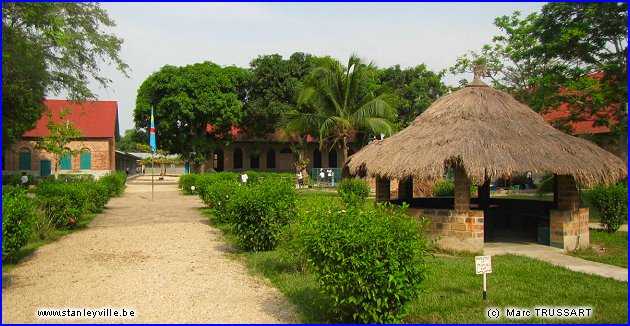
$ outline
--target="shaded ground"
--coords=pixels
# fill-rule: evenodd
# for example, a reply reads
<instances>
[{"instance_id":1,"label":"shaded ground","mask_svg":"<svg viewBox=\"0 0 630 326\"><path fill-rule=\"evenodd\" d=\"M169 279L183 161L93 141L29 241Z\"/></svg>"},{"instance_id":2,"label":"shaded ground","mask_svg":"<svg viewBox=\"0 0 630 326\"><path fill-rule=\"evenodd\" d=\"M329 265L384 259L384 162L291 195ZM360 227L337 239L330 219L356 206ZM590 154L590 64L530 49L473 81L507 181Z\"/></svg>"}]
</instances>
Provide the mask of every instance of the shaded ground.
<instances>
[{"instance_id":1,"label":"shaded ground","mask_svg":"<svg viewBox=\"0 0 630 326\"><path fill-rule=\"evenodd\" d=\"M155 185L154 200L151 200L151 185L129 183L124 197L111 199L107 210L95 219L87 230L74 233L56 242L42 247L28 259L3 275L2 306L2 323L78 322L193 323L286 323L297 322L293 308L279 291L269 286L266 281L249 275L243 263L227 256L225 244L220 238L220 232L210 226L198 210L203 205L196 196L182 196L174 184ZM96 310L104 307L133 309L138 316L132 319L40 319L35 315L38 308L89 308Z\"/></svg>"}]
</instances>

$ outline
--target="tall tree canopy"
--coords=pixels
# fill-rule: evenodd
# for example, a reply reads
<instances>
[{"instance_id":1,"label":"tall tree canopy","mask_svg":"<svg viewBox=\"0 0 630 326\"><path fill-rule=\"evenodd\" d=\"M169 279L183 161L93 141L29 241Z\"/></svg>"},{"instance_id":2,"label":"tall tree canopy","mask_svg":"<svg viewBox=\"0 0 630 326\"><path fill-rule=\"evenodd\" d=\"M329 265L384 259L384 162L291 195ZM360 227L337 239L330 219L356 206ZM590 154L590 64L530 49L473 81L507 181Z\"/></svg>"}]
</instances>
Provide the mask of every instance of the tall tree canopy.
<instances>
[{"instance_id":1,"label":"tall tree canopy","mask_svg":"<svg viewBox=\"0 0 630 326\"><path fill-rule=\"evenodd\" d=\"M81 100L95 99L95 94L87 87L91 79L105 87L110 81L100 73L99 63L103 62L115 65L125 75L129 68L119 57L122 40L101 30L102 26L111 27L115 25L98 3L75 3L65 2L43 3L22 2L18 3L2 3L3 41L2 51L3 97L3 148L7 148L25 132L32 129L44 110L43 100L46 95L56 95L63 91L67 92L71 99Z\"/></svg>"},{"instance_id":2,"label":"tall tree canopy","mask_svg":"<svg viewBox=\"0 0 630 326\"><path fill-rule=\"evenodd\" d=\"M348 144L353 133L382 133L389 135L394 132L395 126L392 121L396 113L392 105L395 96L385 92L379 93L376 88L375 77L376 67L372 64L365 64L357 55L352 55L349 59L348 64L345 68L339 61L329 58L325 60L304 79L304 86L299 97L299 104L315 109L313 113L296 112L287 117L287 125L291 130L308 129L316 125L321 145L338 146L342 151L343 168L348 154Z\"/></svg>"},{"instance_id":3,"label":"tall tree canopy","mask_svg":"<svg viewBox=\"0 0 630 326\"><path fill-rule=\"evenodd\" d=\"M475 64L484 63L488 66L488 74L495 87L511 92L518 99L538 111L547 111L567 102L569 111L565 123L573 121L594 120L597 125L608 125L618 137L619 154L626 155L627 131L627 3L549 3L543 6L541 13L533 13L521 20L520 13L496 18L495 23L505 34L494 37L493 44L485 44L480 52L473 51L459 58L456 64L449 70L453 73L469 72Z\"/></svg>"},{"instance_id":4,"label":"tall tree canopy","mask_svg":"<svg viewBox=\"0 0 630 326\"><path fill-rule=\"evenodd\" d=\"M441 81L445 72L441 72L437 73L427 70L426 65L422 64L415 67L401 69L399 64L382 70L379 75L379 79L384 91L394 94L396 98L394 105L397 111L396 122L401 128L405 128L419 115L423 112L436 100L449 92L450 88Z\"/></svg>"},{"instance_id":5,"label":"tall tree canopy","mask_svg":"<svg viewBox=\"0 0 630 326\"><path fill-rule=\"evenodd\" d=\"M283 59L281 55L277 54L259 56L250 62L250 69L251 77L248 92L247 101L244 107L244 114L239 125L249 136L264 136L275 131L277 123L281 116L297 109L297 94L301 86L301 79L309 73L314 67L316 58L309 54L296 52L287 59Z\"/></svg>"},{"instance_id":6,"label":"tall tree canopy","mask_svg":"<svg viewBox=\"0 0 630 326\"><path fill-rule=\"evenodd\" d=\"M154 114L157 143L158 148L179 154L186 160L201 164L207 160L216 146L230 140L229 129L239 121L242 114L242 102L245 98L248 74L245 69L232 66L221 67L211 62L205 62L181 67L166 65L146 79L139 88L134 113L134 120L137 127L148 129L150 121L150 110L154 107Z\"/></svg>"}]
</instances>

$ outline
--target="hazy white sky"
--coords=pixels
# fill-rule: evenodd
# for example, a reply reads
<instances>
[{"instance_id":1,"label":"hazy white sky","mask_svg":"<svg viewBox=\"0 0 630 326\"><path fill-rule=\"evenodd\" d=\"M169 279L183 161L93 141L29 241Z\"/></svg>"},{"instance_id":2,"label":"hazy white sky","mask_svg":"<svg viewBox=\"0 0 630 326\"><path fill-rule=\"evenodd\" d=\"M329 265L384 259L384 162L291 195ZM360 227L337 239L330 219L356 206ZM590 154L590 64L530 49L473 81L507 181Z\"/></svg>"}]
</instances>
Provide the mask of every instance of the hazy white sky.
<instances>
[{"instance_id":1,"label":"hazy white sky","mask_svg":"<svg viewBox=\"0 0 630 326\"><path fill-rule=\"evenodd\" d=\"M454 64L456 58L489 42L499 31L493 24L494 18L520 10L524 15L540 10L544 2L515 3L103 3L102 6L116 23L113 33L124 40L120 57L131 67L130 78L126 78L112 67L102 66L102 74L113 81L107 90L100 89L97 93L102 100L118 100L121 135L134 126L132 114L139 85L151 74L166 64L181 66L209 60L223 66L234 65L247 68L251 60L260 55L277 53L286 58L295 52L304 52L319 56L329 55L344 62L353 52L382 68L397 64L408 67L424 63L435 72ZM445 79L446 84L455 85L460 76L449 75Z\"/></svg>"}]
</instances>

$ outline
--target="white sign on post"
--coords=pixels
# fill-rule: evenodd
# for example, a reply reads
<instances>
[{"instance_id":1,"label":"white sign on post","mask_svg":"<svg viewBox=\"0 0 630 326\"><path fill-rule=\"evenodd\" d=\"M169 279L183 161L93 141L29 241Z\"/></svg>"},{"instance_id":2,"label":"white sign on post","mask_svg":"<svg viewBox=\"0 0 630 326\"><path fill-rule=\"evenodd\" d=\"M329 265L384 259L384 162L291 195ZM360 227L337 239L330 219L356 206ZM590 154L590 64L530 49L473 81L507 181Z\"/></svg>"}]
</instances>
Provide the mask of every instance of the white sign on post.
<instances>
[{"instance_id":1,"label":"white sign on post","mask_svg":"<svg viewBox=\"0 0 630 326\"><path fill-rule=\"evenodd\" d=\"M477 256L475 257L476 267L476 274L483 274L483 300L487 300L487 283L486 274L491 273L492 273L491 258L491 256Z\"/></svg>"},{"instance_id":2,"label":"white sign on post","mask_svg":"<svg viewBox=\"0 0 630 326\"><path fill-rule=\"evenodd\" d=\"M476 267L476 274L481 274L492 273L491 258L491 256L477 256L475 257Z\"/></svg>"}]
</instances>

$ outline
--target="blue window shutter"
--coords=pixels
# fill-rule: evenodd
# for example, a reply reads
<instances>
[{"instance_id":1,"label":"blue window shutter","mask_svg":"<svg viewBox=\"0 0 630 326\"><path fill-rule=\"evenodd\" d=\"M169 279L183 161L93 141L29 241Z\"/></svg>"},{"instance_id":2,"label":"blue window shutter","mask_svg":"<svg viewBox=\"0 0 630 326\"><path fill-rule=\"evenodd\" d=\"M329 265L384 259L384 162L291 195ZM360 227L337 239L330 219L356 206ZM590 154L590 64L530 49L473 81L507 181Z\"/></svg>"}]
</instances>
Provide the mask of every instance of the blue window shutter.
<instances>
[{"instance_id":1,"label":"blue window shutter","mask_svg":"<svg viewBox=\"0 0 630 326\"><path fill-rule=\"evenodd\" d=\"M70 154L66 154L61 158L60 167L61 170L70 170L71 168L71 156Z\"/></svg>"},{"instance_id":2,"label":"blue window shutter","mask_svg":"<svg viewBox=\"0 0 630 326\"><path fill-rule=\"evenodd\" d=\"M80 169L83 170L87 170L91 169L91 152L82 152L80 156Z\"/></svg>"},{"instance_id":3,"label":"blue window shutter","mask_svg":"<svg viewBox=\"0 0 630 326\"><path fill-rule=\"evenodd\" d=\"M19 155L19 164L20 170L31 170L31 152L20 152Z\"/></svg>"}]
</instances>

